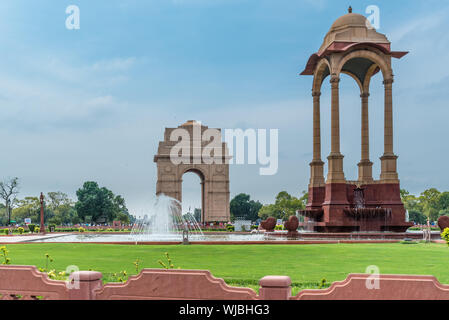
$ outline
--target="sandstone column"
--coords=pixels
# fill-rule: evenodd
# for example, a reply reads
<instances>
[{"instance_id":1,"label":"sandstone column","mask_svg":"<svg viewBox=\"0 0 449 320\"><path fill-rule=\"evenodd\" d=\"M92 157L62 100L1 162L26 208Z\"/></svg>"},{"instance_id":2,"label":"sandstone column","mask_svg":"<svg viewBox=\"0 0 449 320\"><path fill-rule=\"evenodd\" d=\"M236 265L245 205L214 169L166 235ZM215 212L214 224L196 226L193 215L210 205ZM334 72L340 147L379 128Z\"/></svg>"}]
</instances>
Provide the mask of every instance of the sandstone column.
<instances>
[{"instance_id":1,"label":"sandstone column","mask_svg":"<svg viewBox=\"0 0 449 320\"><path fill-rule=\"evenodd\" d=\"M384 182L392 182L394 183L398 181L398 178L396 162L397 156L393 152L393 124L392 101L392 88L393 78L383 80L385 91L385 95L384 126L384 153L381 158L381 172L380 179Z\"/></svg>"},{"instance_id":2,"label":"sandstone column","mask_svg":"<svg viewBox=\"0 0 449 320\"><path fill-rule=\"evenodd\" d=\"M362 92L361 96L361 160L358 164L359 170L359 175L358 180L361 182L369 182L373 181L372 174L372 167L373 163L369 159L369 123L368 108L368 104L369 92Z\"/></svg>"},{"instance_id":3,"label":"sandstone column","mask_svg":"<svg viewBox=\"0 0 449 320\"><path fill-rule=\"evenodd\" d=\"M327 159L328 159L328 170L327 183L345 183L345 179L343 169L343 156L340 152L340 136L339 113L339 83L340 79L336 76L332 76L330 81L331 83L331 148L331 152Z\"/></svg>"},{"instance_id":4,"label":"sandstone column","mask_svg":"<svg viewBox=\"0 0 449 320\"><path fill-rule=\"evenodd\" d=\"M320 97L321 93L318 91L312 91L313 101L313 159L311 163L310 162L311 171L310 186L318 186L324 184L324 178L323 169L324 163L321 159L321 144L320 121Z\"/></svg>"}]
</instances>

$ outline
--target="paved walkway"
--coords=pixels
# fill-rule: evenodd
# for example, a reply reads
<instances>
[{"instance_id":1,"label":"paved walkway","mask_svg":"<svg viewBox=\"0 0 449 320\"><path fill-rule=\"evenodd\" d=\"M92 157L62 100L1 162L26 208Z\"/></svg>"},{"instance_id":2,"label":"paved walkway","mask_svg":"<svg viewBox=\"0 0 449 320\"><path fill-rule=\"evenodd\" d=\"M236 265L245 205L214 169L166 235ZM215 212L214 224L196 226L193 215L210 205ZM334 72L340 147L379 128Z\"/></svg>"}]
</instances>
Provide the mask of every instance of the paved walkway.
<instances>
[{"instance_id":1,"label":"paved walkway","mask_svg":"<svg viewBox=\"0 0 449 320\"><path fill-rule=\"evenodd\" d=\"M14 243L27 242L36 240L52 238L59 237L67 235L68 234L56 234L58 235L51 234L48 234L44 235L25 235L17 236L19 235L9 236L0 236L0 244L10 243Z\"/></svg>"}]
</instances>

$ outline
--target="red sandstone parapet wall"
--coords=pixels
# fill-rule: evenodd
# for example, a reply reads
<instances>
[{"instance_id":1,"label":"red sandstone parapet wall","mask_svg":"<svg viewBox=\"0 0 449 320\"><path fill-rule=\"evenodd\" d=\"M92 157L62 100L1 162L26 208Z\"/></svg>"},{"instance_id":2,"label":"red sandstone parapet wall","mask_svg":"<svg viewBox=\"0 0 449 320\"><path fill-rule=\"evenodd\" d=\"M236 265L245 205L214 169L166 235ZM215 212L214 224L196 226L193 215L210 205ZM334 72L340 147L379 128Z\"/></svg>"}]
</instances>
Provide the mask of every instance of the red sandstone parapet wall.
<instances>
[{"instance_id":1,"label":"red sandstone parapet wall","mask_svg":"<svg viewBox=\"0 0 449 320\"><path fill-rule=\"evenodd\" d=\"M296 295L292 300L449 300L449 285L443 285L433 276L411 275L378 275L378 288L376 288L375 281L372 274L349 274L347 278L343 281L335 282L328 288L324 290L315 290L309 289L303 290Z\"/></svg>"},{"instance_id":2,"label":"red sandstone parapet wall","mask_svg":"<svg viewBox=\"0 0 449 320\"><path fill-rule=\"evenodd\" d=\"M49 280L46 274L39 272L35 266L10 266L0 266L0 300L38 300L42 299L53 300L91 300L132 299L151 299L162 300L171 299L182 300L186 299L215 300L449 300L449 285L442 285L434 276L408 275L380 275L375 279L373 274L349 274L345 280L334 282L329 288L321 290L303 290L295 296L291 297L291 279L287 276L264 276L260 281L259 296L253 289L228 286L222 279L213 277L208 270L179 270L145 269L135 276L131 276L126 283L110 283L103 285L101 280L102 276L101 272L85 271L76 272L71 275L71 282Z\"/></svg>"}]
</instances>

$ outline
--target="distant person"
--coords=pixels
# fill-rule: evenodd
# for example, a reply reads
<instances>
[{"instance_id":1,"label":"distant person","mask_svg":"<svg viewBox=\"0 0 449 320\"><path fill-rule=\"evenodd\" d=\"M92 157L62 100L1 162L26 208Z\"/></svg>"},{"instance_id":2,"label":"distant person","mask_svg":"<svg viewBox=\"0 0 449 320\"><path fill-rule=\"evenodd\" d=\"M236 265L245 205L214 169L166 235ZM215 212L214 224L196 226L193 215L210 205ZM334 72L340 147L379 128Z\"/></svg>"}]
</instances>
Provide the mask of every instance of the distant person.
<instances>
[{"instance_id":1,"label":"distant person","mask_svg":"<svg viewBox=\"0 0 449 320\"><path fill-rule=\"evenodd\" d=\"M423 231L423 237L426 242L431 242L431 227L429 217L427 220L427 225L425 229Z\"/></svg>"}]
</instances>

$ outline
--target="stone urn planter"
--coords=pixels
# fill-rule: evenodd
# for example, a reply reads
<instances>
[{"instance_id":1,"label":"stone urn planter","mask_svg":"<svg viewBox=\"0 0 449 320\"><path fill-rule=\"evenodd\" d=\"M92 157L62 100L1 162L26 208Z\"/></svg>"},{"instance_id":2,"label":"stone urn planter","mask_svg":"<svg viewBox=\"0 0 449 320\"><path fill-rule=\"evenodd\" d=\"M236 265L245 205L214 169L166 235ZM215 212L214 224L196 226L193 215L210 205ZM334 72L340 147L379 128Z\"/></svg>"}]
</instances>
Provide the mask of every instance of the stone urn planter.
<instances>
[{"instance_id":1,"label":"stone urn planter","mask_svg":"<svg viewBox=\"0 0 449 320\"><path fill-rule=\"evenodd\" d=\"M260 223L261 227L267 232L274 232L274 229L276 225L276 219L272 217L270 217Z\"/></svg>"},{"instance_id":2,"label":"stone urn planter","mask_svg":"<svg viewBox=\"0 0 449 320\"><path fill-rule=\"evenodd\" d=\"M299 219L295 216L290 216L288 220L284 223L284 227L288 230L287 235L288 238L297 238L299 235L297 229L299 225Z\"/></svg>"},{"instance_id":3,"label":"stone urn planter","mask_svg":"<svg viewBox=\"0 0 449 320\"><path fill-rule=\"evenodd\" d=\"M440 218L439 216L438 222L437 220L438 225L442 232L445 228L449 228L449 216L441 216Z\"/></svg>"}]
</instances>

